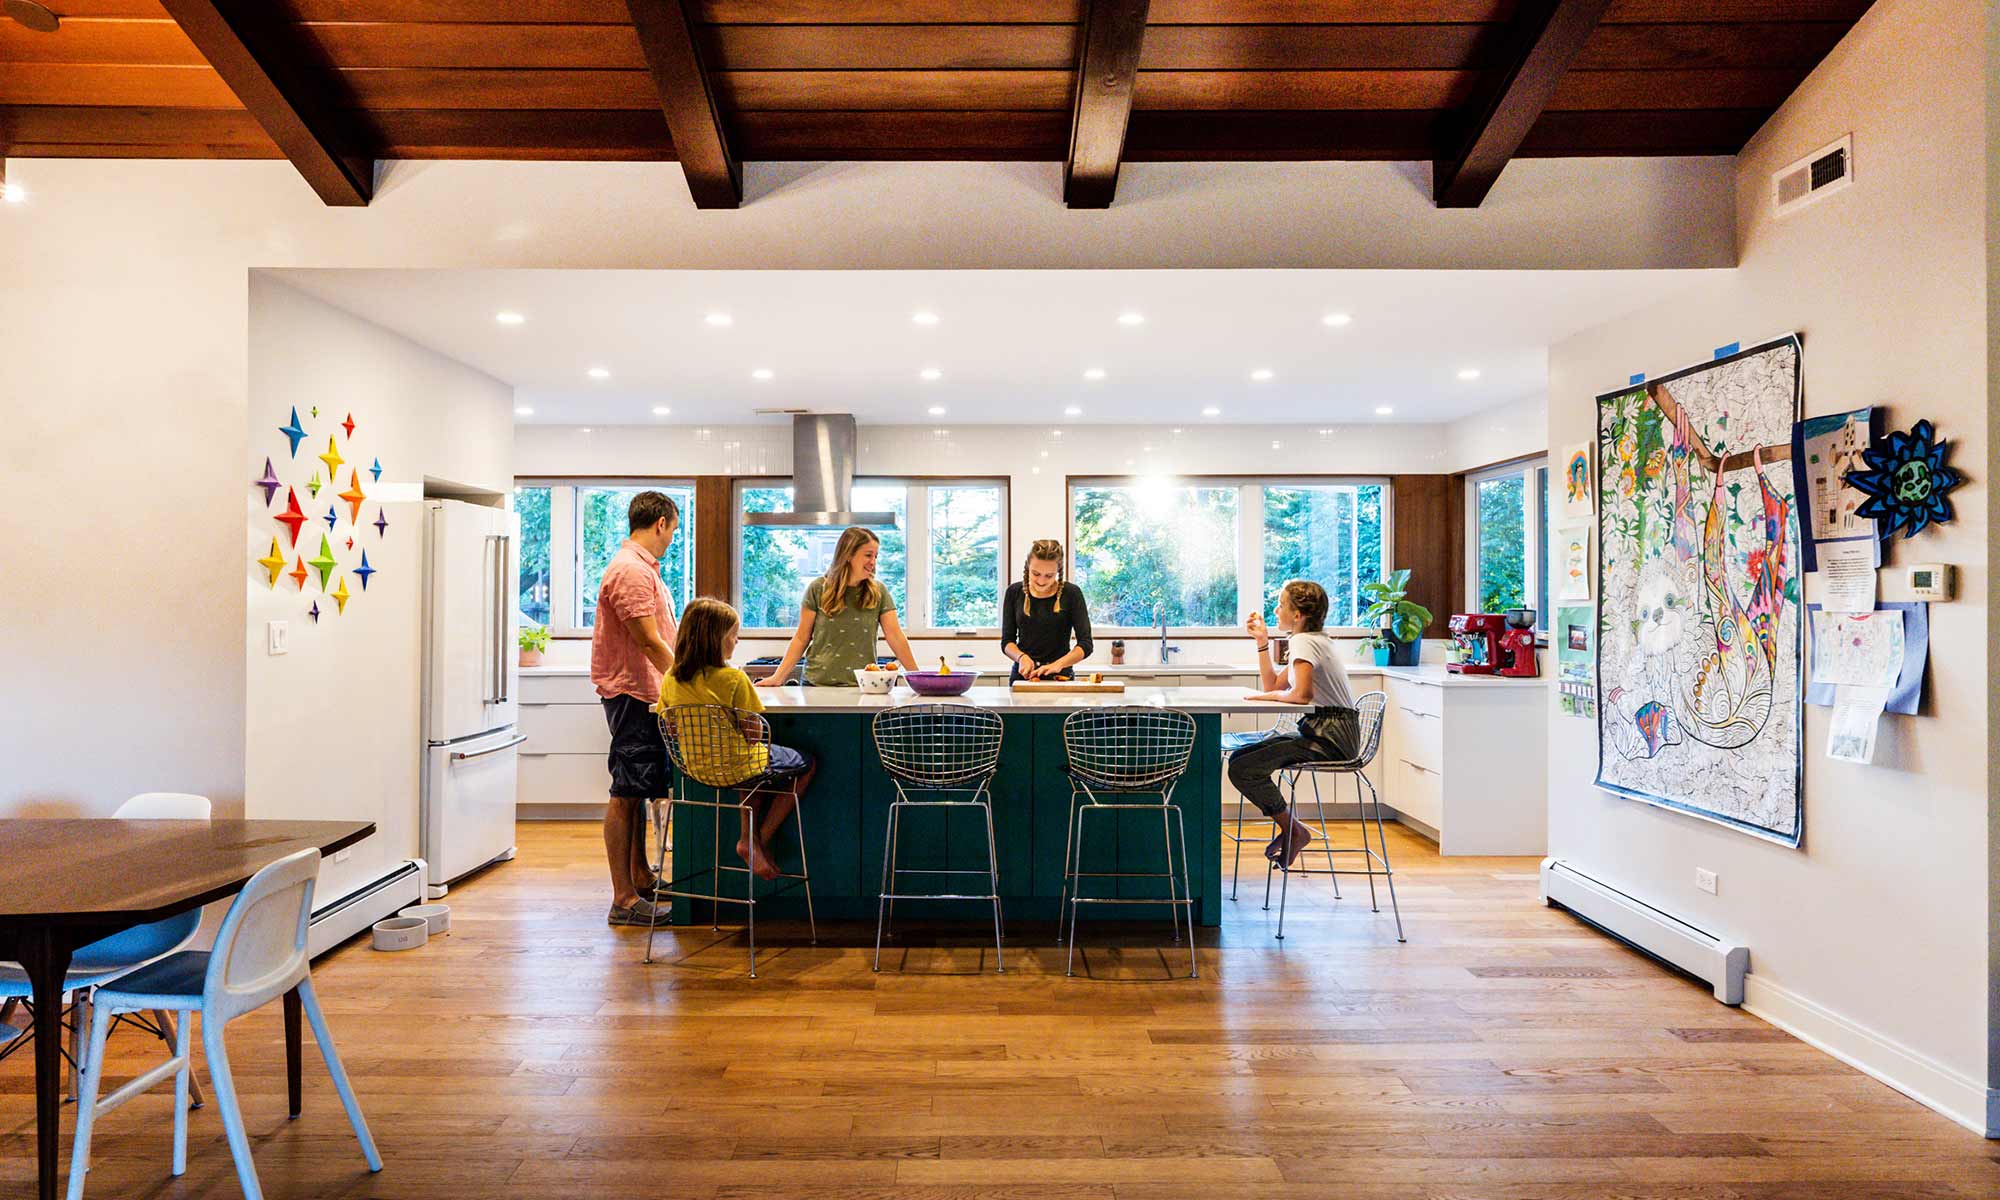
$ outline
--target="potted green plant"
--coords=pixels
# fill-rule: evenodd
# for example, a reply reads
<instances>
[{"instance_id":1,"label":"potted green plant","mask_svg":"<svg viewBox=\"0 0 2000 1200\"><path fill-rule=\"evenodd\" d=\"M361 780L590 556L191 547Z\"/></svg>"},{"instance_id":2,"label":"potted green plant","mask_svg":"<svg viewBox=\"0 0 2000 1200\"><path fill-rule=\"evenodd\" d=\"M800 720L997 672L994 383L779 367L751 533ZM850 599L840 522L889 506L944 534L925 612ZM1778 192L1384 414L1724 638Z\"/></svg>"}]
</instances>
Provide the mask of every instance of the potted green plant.
<instances>
[{"instance_id":1,"label":"potted green plant","mask_svg":"<svg viewBox=\"0 0 2000 1200\"><path fill-rule=\"evenodd\" d=\"M517 639L520 653L519 662L520 667L535 667L541 665L550 640L549 630L546 626L525 625L520 628Z\"/></svg>"},{"instance_id":2,"label":"potted green plant","mask_svg":"<svg viewBox=\"0 0 2000 1200\"><path fill-rule=\"evenodd\" d=\"M1372 661L1376 666L1390 666L1390 658L1395 642L1379 633L1363 643L1362 648L1371 653Z\"/></svg>"},{"instance_id":3,"label":"potted green plant","mask_svg":"<svg viewBox=\"0 0 2000 1200\"><path fill-rule=\"evenodd\" d=\"M1405 598L1411 572L1407 568L1391 572L1386 579L1365 583L1360 588L1367 606L1362 615L1363 622L1379 631L1371 645L1387 643L1387 660L1380 665L1414 666L1419 663L1422 633L1433 619L1429 609Z\"/></svg>"}]
</instances>

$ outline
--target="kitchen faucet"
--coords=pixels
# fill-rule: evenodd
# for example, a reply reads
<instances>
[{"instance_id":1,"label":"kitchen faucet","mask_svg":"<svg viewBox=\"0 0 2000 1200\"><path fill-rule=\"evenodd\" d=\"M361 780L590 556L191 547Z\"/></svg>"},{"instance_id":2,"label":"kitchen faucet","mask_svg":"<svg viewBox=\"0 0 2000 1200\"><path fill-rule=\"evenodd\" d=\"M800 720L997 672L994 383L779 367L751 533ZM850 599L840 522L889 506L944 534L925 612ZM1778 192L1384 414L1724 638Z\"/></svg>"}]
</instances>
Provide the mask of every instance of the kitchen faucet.
<instances>
[{"instance_id":1,"label":"kitchen faucet","mask_svg":"<svg viewBox=\"0 0 2000 1200\"><path fill-rule=\"evenodd\" d=\"M1159 664L1170 665L1172 654L1183 648L1168 643L1166 612L1165 606L1162 601L1154 606L1154 616L1158 624L1160 637L1159 648Z\"/></svg>"}]
</instances>

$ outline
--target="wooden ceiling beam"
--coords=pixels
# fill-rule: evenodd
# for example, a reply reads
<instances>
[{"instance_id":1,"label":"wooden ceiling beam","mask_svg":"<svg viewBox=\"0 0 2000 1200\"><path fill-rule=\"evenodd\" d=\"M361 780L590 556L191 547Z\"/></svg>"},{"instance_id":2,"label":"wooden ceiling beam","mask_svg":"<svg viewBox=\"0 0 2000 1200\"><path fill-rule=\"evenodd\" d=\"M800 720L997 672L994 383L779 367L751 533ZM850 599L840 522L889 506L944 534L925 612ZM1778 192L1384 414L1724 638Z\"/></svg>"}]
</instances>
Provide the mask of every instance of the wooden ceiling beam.
<instances>
[{"instance_id":1,"label":"wooden ceiling beam","mask_svg":"<svg viewBox=\"0 0 2000 1200\"><path fill-rule=\"evenodd\" d=\"M688 187L697 209L732 209L740 206L742 198L741 167L725 128L713 78L704 65L696 33L697 17L695 0L626 0Z\"/></svg>"},{"instance_id":2,"label":"wooden ceiling beam","mask_svg":"<svg viewBox=\"0 0 2000 1200\"><path fill-rule=\"evenodd\" d=\"M325 86L308 79L302 62L284 61L271 44L270 24L242 11L237 3L221 4L213 0L161 0L162 4L226 84L328 206L365 206L371 201L375 183L375 161L351 153Z\"/></svg>"},{"instance_id":3,"label":"wooden ceiling beam","mask_svg":"<svg viewBox=\"0 0 2000 1200\"><path fill-rule=\"evenodd\" d=\"M1149 0L1084 0L1077 39L1079 48L1072 98L1071 138L1065 166L1064 199L1070 208L1107 208L1113 200L1130 117L1139 59L1147 21Z\"/></svg>"},{"instance_id":4,"label":"wooden ceiling beam","mask_svg":"<svg viewBox=\"0 0 2000 1200\"><path fill-rule=\"evenodd\" d=\"M1466 110L1470 118L1453 151L1434 162L1433 191L1435 205L1441 208L1477 208L1547 106L1560 81L1613 0L1525 0L1517 16L1513 46L1503 69L1489 76Z\"/></svg>"}]
</instances>

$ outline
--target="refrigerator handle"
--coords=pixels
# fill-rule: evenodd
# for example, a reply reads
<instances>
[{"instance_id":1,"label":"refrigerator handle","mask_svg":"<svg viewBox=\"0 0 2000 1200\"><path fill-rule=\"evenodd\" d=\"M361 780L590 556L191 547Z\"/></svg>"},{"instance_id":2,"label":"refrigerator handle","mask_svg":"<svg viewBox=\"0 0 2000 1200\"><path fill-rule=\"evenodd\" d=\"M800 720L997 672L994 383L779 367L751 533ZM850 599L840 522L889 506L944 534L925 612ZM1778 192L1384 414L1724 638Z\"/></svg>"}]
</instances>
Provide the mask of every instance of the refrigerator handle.
<instances>
[{"instance_id":1,"label":"refrigerator handle","mask_svg":"<svg viewBox=\"0 0 2000 1200\"><path fill-rule=\"evenodd\" d=\"M511 547L512 536L503 534L496 539L496 584L493 598L497 648L496 657L496 683L500 703L512 700L510 683L509 656L513 649L508 643L509 618L511 601L509 595Z\"/></svg>"},{"instance_id":2,"label":"refrigerator handle","mask_svg":"<svg viewBox=\"0 0 2000 1200\"><path fill-rule=\"evenodd\" d=\"M498 703L500 699L497 681L498 675L498 649L499 635L492 625L493 612L490 595L498 573L493 564L498 557L498 536L489 534L483 539L488 556L484 565L489 574L486 582L489 594L489 608L484 618L489 624L486 630L487 640L484 651L487 656L485 665L486 673L482 694L482 703Z\"/></svg>"}]
</instances>

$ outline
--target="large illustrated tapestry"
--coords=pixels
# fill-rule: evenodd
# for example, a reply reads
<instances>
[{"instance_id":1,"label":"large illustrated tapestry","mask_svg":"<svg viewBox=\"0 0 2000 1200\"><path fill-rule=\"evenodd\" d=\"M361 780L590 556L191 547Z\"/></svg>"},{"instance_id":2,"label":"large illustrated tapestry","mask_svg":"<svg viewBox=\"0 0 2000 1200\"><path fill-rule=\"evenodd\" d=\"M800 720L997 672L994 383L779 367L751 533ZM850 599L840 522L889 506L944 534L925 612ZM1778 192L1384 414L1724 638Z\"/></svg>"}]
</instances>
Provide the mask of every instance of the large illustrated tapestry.
<instances>
[{"instance_id":1,"label":"large illustrated tapestry","mask_svg":"<svg viewBox=\"0 0 2000 1200\"><path fill-rule=\"evenodd\" d=\"M1799 533L1790 452L1800 401L1800 344L1793 336L1598 398L1599 786L1636 799L1706 817L1756 835L1797 846L1802 834L1801 621Z\"/></svg>"}]
</instances>

